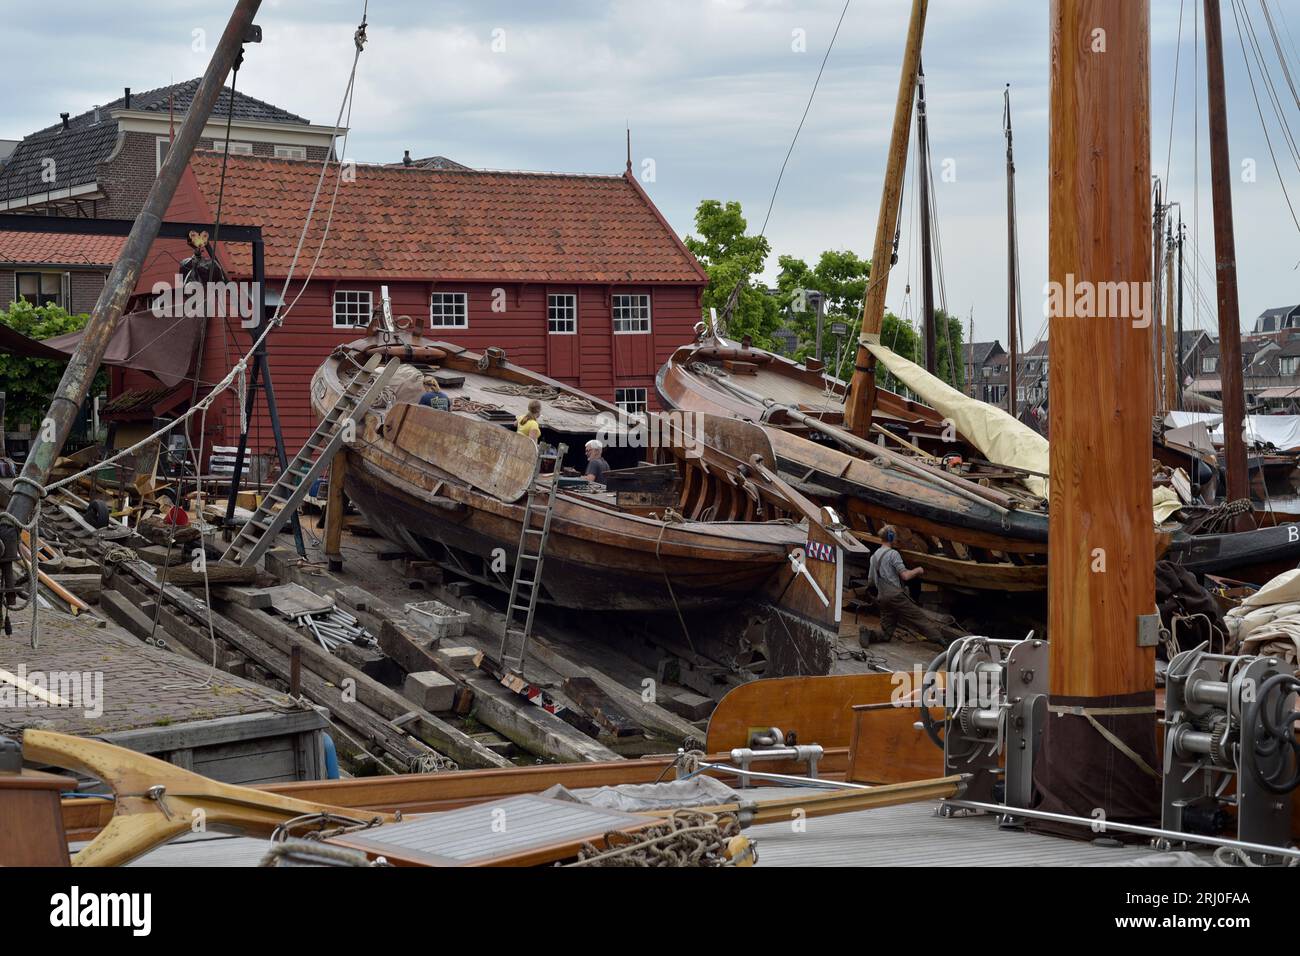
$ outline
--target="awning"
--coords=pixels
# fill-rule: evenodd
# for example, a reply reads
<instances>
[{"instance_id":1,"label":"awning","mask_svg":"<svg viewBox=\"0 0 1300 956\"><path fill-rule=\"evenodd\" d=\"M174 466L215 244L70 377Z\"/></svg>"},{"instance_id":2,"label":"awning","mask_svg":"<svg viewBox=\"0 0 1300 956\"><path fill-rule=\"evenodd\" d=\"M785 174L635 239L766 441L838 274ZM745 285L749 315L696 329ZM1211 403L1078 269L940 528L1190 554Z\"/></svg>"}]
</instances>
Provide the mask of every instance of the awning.
<instances>
[{"instance_id":1,"label":"awning","mask_svg":"<svg viewBox=\"0 0 1300 956\"><path fill-rule=\"evenodd\" d=\"M160 318L148 311L126 315L121 319L110 341L102 364L148 372L169 388L188 378L201 325L204 320L198 317ZM81 340L83 333L77 332L45 340L41 344L56 350L59 357L65 359L74 352Z\"/></svg>"},{"instance_id":2,"label":"awning","mask_svg":"<svg viewBox=\"0 0 1300 956\"><path fill-rule=\"evenodd\" d=\"M67 361L68 355L51 347L44 342L30 338L7 326L0 325L0 352L31 358L61 361Z\"/></svg>"},{"instance_id":3,"label":"awning","mask_svg":"<svg viewBox=\"0 0 1300 956\"><path fill-rule=\"evenodd\" d=\"M1264 389L1256 395L1257 400L1282 400L1292 398L1300 397L1300 386L1293 386L1287 387L1272 387Z\"/></svg>"}]
</instances>

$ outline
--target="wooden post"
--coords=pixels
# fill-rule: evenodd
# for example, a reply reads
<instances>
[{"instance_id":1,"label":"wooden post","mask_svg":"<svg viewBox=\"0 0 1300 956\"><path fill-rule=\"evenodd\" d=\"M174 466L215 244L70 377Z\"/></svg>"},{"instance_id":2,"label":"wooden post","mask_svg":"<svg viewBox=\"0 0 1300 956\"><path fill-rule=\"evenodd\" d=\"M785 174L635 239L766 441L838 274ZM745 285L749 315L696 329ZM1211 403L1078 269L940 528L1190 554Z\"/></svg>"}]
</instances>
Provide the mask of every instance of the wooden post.
<instances>
[{"instance_id":1,"label":"wooden post","mask_svg":"<svg viewBox=\"0 0 1300 956\"><path fill-rule=\"evenodd\" d=\"M1151 307L1152 233L1150 218L1149 5L1141 0L1052 0L1049 177L1049 297L1051 345L1049 587L1050 694L1052 706L1085 709L1151 768L1155 767L1154 648L1139 646L1139 617L1155 612L1150 428L1152 401ZM1110 819L1142 817L1155 812L1160 788L1136 761L1105 739L1078 709L1051 715L1034 776L1046 804L1087 817L1101 811Z\"/></svg>"},{"instance_id":2,"label":"wooden post","mask_svg":"<svg viewBox=\"0 0 1300 956\"><path fill-rule=\"evenodd\" d=\"M886 170L862 318L861 331L862 336L879 336L883 322L889 271L892 265L893 241L896 233L900 199L908 149L911 118L928 0L913 0L907 43L903 60ZM859 342L854 371L845 405L844 427L860 437L865 437L870 429L875 393L875 357Z\"/></svg>"},{"instance_id":3,"label":"wooden post","mask_svg":"<svg viewBox=\"0 0 1300 956\"><path fill-rule=\"evenodd\" d=\"M1227 482L1225 500L1232 501L1249 498L1249 490L1243 433L1245 422L1234 234L1232 216L1231 182L1234 175L1229 157L1222 33L1218 0L1204 0L1207 90L1215 243L1216 282L1219 326L1219 363L1223 412L1224 451ZM1244 530L1250 517L1242 513L1233 519L1236 530Z\"/></svg>"},{"instance_id":4,"label":"wooden post","mask_svg":"<svg viewBox=\"0 0 1300 956\"><path fill-rule=\"evenodd\" d=\"M342 571L341 539L346 507L344 497L344 480L347 468L347 452L340 448L330 463L326 505L324 551L329 571L334 572Z\"/></svg>"}]
</instances>

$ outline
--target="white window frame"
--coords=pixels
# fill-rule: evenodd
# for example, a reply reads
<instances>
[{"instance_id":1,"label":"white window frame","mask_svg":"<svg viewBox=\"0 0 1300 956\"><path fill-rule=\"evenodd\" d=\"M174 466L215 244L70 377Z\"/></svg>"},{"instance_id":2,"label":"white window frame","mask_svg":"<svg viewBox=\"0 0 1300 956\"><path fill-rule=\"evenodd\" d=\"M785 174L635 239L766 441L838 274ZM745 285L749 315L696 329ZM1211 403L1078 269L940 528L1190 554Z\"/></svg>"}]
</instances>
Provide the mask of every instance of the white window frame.
<instances>
[{"instance_id":1,"label":"white window frame","mask_svg":"<svg viewBox=\"0 0 1300 956\"><path fill-rule=\"evenodd\" d=\"M626 293L618 293L611 296L611 318L614 335L652 334L652 306L650 294ZM644 300L644 315L619 316L620 309L634 309L640 311L640 302L633 303L619 300ZM643 323L644 327L630 328L626 327L620 328L620 322L625 326L631 323Z\"/></svg>"},{"instance_id":2,"label":"white window frame","mask_svg":"<svg viewBox=\"0 0 1300 956\"><path fill-rule=\"evenodd\" d=\"M573 293L549 293L547 299L547 330L549 335L576 335L578 331L577 295Z\"/></svg>"},{"instance_id":3,"label":"white window frame","mask_svg":"<svg viewBox=\"0 0 1300 956\"><path fill-rule=\"evenodd\" d=\"M161 167L164 159L164 154L163 145L170 146L171 140L169 136L159 136L155 138L155 146L156 174L161 171Z\"/></svg>"},{"instance_id":4,"label":"white window frame","mask_svg":"<svg viewBox=\"0 0 1300 956\"><path fill-rule=\"evenodd\" d=\"M1279 374L1284 375L1294 375L1300 366L1300 357L1292 356L1286 356L1279 359Z\"/></svg>"},{"instance_id":5,"label":"white window frame","mask_svg":"<svg viewBox=\"0 0 1300 956\"><path fill-rule=\"evenodd\" d=\"M246 141L236 141L214 140L213 145L214 152L226 152L229 144L229 155L253 155L253 143Z\"/></svg>"},{"instance_id":6,"label":"white window frame","mask_svg":"<svg viewBox=\"0 0 1300 956\"><path fill-rule=\"evenodd\" d=\"M306 146L302 146L282 145L278 144L273 146L273 154L275 158L302 160L307 158Z\"/></svg>"},{"instance_id":7,"label":"white window frame","mask_svg":"<svg viewBox=\"0 0 1300 956\"><path fill-rule=\"evenodd\" d=\"M1212 373L1216 371L1217 367L1217 357L1211 356L1202 356L1201 365L1201 369L1202 373Z\"/></svg>"},{"instance_id":8,"label":"white window frame","mask_svg":"<svg viewBox=\"0 0 1300 956\"><path fill-rule=\"evenodd\" d=\"M431 329L468 329L468 304L466 292L434 292L430 294L429 321ZM449 299L455 308L451 316L454 321L435 321L435 319L446 319L448 314L445 309ZM435 317L434 309L435 300L439 303L440 311Z\"/></svg>"},{"instance_id":9,"label":"white window frame","mask_svg":"<svg viewBox=\"0 0 1300 956\"><path fill-rule=\"evenodd\" d=\"M373 293L367 290L345 289L334 290L332 319L334 329L356 329L368 326L373 316ZM362 320L360 321L340 321L340 305L344 305L343 316Z\"/></svg>"},{"instance_id":10,"label":"white window frame","mask_svg":"<svg viewBox=\"0 0 1300 956\"><path fill-rule=\"evenodd\" d=\"M648 387L620 387L615 389L615 404L627 415L643 414L648 413ZM630 398L627 393L633 393Z\"/></svg>"}]
</instances>

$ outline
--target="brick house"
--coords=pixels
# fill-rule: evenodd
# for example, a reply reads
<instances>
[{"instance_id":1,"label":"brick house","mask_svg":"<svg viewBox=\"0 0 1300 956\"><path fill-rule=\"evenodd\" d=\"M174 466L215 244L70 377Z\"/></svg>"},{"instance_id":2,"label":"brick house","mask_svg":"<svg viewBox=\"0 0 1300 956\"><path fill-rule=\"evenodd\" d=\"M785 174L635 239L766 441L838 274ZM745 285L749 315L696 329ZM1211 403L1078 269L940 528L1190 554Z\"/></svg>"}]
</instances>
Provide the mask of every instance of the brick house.
<instances>
[{"instance_id":1,"label":"brick house","mask_svg":"<svg viewBox=\"0 0 1300 956\"><path fill-rule=\"evenodd\" d=\"M37 305L56 304L74 313L89 312L98 298L108 274L125 241L125 237L73 235L0 230L0 308L4 308L21 297Z\"/></svg>"},{"instance_id":2,"label":"brick house","mask_svg":"<svg viewBox=\"0 0 1300 956\"><path fill-rule=\"evenodd\" d=\"M998 340L988 342L962 343L968 395L992 404L1005 405L1008 382L1008 354Z\"/></svg>"},{"instance_id":3,"label":"brick house","mask_svg":"<svg viewBox=\"0 0 1300 956\"><path fill-rule=\"evenodd\" d=\"M654 374L675 348L692 340L708 276L649 199L630 169L620 175L575 175L424 168L414 165L356 165L354 181L341 183L327 242L304 291L302 283L317 249L325 219L324 202L318 209L287 299L299 301L267 343L285 443L292 452L316 426L308 395L310 376L337 344L354 339L381 306L381 286L387 286L394 316L409 316L427 335L476 350L497 345L509 359L634 410L656 406ZM262 228L268 300L280 294L320 171L319 162L231 155L227 172L223 221ZM169 221L207 222L214 214L223 156L196 152L169 212ZM250 345L251 336L237 324L211 317L198 367L199 381L216 382ZM208 444L235 444L241 420L232 393L218 400L208 419ZM185 243L159 241L138 287L147 292L155 282L171 280ZM218 254L231 279L246 280L252 273L248 247L224 243ZM146 391L158 384L141 373L114 371L114 394ZM250 426L250 448L264 452L271 444L270 424L261 406Z\"/></svg>"},{"instance_id":4,"label":"brick house","mask_svg":"<svg viewBox=\"0 0 1300 956\"><path fill-rule=\"evenodd\" d=\"M127 91L118 99L75 116L63 114L60 122L22 138L0 160L0 213L131 219L138 214L171 140L173 125L180 126L200 83L198 78L142 93ZM97 237L62 236L26 237L18 232L0 234L0 309L21 295L31 301L56 304L75 314L91 310L122 241ZM237 91L230 133L230 153L321 160L332 151L334 128L313 126L307 119ZM231 108L231 91L223 90L200 142L201 149L225 148L226 120Z\"/></svg>"}]
</instances>

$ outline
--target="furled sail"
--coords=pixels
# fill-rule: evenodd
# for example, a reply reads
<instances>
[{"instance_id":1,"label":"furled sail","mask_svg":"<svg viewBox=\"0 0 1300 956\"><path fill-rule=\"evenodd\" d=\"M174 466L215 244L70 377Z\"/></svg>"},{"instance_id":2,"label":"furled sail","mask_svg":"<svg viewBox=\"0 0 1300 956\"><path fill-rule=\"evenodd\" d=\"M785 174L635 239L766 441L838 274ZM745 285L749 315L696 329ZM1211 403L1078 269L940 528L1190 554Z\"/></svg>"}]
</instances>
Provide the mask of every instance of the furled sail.
<instances>
[{"instance_id":1,"label":"furled sail","mask_svg":"<svg viewBox=\"0 0 1300 956\"><path fill-rule=\"evenodd\" d=\"M1042 476L1049 473L1049 445L1047 439L999 408L966 395L880 343L877 336L863 334L862 343L895 378L952 423L958 433L992 463L1032 473L1021 476L1021 481L1030 492L1044 498L1048 497L1048 480ZM1176 494L1166 487L1153 488L1153 513L1157 524L1163 523L1181 506Z\"/></svg>"}]
</instances>

